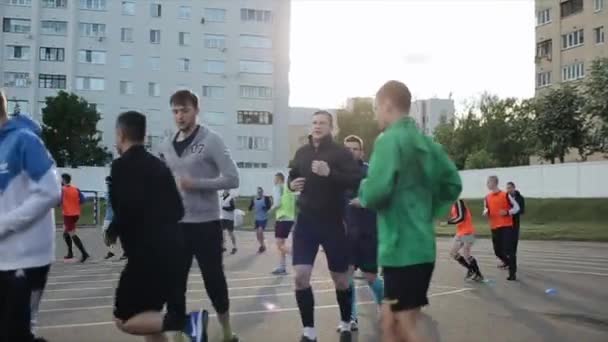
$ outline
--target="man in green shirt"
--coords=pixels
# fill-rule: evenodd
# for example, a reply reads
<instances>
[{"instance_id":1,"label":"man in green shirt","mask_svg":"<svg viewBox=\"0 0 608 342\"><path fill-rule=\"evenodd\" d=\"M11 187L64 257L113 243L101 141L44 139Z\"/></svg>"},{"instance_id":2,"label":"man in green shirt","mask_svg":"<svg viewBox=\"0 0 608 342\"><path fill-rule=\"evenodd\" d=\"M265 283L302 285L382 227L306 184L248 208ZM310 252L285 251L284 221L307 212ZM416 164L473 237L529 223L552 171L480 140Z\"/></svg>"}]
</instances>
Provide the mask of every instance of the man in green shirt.
<instances>
[{"instance_id":1,"label":"man in green shirt","mask_svg":"<svg viewBox=\"0 0 608 342\"><path fill-rule=\"evenodd\" d=\"M287 274L286 265L286 256L289 251L286 241L294 224L295 216L295 194L285 185L285 178L284 174L279 172L275 176L274 182L275 186L273 197L273 206L270 210L275 210L276 219L275 226L275 236L277 248L279 255L279 266L271 273L277 275L283 275Z\"/></svg>"},{"instance_id":2,"label":"man in green shirt","mask_svg":"<svg viewBox=\"0 0 608 342\"><path fill-rule=\"evenodd\" d=\"M379 125L383 132L376 140L367 176L360 186L359 198L363 207L376 211L378 218L378 263L383 267L385 283L385 297L382 309L382 319L383 341L399 341L416 342L421 340L416 331L416 323L419 319L421 307L428 304L427 293L434 268L436 255L434 219L448 214L451 204L458 199L462 186L456 167L440 146L419 132L413 119L408 116L411 104L411 95L409 90L402 82L390 81L381 87L376 96L376 113Z\"/></svg>"}]
</instances>

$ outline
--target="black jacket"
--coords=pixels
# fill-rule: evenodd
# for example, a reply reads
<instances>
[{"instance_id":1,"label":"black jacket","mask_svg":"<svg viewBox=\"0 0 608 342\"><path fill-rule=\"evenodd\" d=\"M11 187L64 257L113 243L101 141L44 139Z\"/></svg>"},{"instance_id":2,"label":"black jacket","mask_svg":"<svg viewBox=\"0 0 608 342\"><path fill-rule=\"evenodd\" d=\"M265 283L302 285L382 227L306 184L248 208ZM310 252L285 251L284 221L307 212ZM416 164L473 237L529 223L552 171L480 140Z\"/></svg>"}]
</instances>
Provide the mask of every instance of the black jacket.
<instances>
[{"instance_id":1,"label":"black jacket","mask_svg":"<svg viewBox=\"0 0 608 342\"><path fill-rule=\"evenodd\" d=\"M307 180L298 199L298 208L300 214L322 219L343 221L345 208L344 201L347 190L356 189L362 178L362 170L347 149L333 141L332 137L328 135L320 144L318 148L314 147L310 138L308 144L299 148L290 164L289 183L294 179L302 177ZM325 178L312 173L312 161L326 161L330 168L330 174Z\"/></svg>"},{"instance_id":2,"label":"black jacket","mask_svg":"<svg viewBox=\"0 0 608 342\"><path fill-rule=\"evenodd\" d=\"M184 215L184 207L173 176L167 166L159 159L146 151L143 146L134 146L112 163L111 171L112 183L110 187L110 199L114 214L112 222L108 230L109 236L118 236L130 262L134 259L143 258L151 260L155 257L168 257L180 247L181 237L177 232L177 224Z\"/></svg>"},{"instance_id":3,"label":"black jacket","mask_svg":"<svg viewBox=\"0 0 608 342\"><path fill-rule=\"evenodd\" d=\"M520 211L515 215L518 217L521 215L525 214L525 200L524 198L518 190L515 190L513 198L518 204L520 208Z\"/></svg>"}]
</instances>

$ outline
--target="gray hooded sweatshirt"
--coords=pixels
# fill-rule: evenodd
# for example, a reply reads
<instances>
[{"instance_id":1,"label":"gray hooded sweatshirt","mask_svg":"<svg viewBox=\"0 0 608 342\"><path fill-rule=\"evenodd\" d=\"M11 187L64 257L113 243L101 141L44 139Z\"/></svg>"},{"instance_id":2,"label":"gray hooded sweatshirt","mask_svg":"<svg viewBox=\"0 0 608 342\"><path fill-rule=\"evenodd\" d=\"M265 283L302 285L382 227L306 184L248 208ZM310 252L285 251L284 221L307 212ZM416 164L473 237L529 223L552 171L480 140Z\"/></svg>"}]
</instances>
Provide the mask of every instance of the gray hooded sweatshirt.
<instances>
[{"instance_id":1,"label":"gray hooded sweatshirt","mask_svg":"<svg viewBox=\"0 0 608 342\"><path fill-rule=\"evenodd\" d=\"M201 223L220 220L220 207L218 197L218 190L234 189L239 187L238 169L222 139L215 131L201 125L196 135L190 144L179 157L173 145L173 139L167 142L163 148L162 154L166 163L176 178L187 177L194 180L196 189L187 191L180 190L185 208L185 215L181 222L188 223Z\"/></svg>"}]
</instances>

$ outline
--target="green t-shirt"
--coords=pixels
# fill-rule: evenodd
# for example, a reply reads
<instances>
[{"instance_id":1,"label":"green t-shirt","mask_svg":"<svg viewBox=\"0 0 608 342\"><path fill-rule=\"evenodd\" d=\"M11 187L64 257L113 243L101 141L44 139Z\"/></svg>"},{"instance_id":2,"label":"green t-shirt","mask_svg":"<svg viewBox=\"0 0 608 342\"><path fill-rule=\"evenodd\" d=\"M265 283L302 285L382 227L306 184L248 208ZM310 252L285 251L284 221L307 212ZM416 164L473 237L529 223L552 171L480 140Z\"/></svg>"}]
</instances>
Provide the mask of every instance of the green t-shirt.
<instances>
[{"instance_id":1,"label":"green t-shirt","mask_svg":"<svg viewBox=\"0 0 608 342\"><path fill-rule=\"evenodd\" d=\"M276 221L295 221L295 196L293 192L289 188L286 184L277 189L280 194L280 205L276 211Z\"/></svg>"}]
</instances>

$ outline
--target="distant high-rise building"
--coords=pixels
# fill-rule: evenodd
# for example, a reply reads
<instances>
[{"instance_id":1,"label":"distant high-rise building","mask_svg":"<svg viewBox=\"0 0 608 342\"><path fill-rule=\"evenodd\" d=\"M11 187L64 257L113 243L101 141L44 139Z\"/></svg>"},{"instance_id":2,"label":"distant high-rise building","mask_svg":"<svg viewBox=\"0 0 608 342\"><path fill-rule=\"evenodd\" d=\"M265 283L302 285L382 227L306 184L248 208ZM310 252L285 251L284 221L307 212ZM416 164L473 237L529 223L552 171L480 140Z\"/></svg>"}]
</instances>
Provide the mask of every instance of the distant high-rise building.
<instances>
[{"instance_id":1,"label":"distant high-rise building","mask_svg":"<svg viewBox=\"0 0 608 342\"><path fill-rule=\"evenodd\" d=\"M454 118L455 110L454 101L451 99L444 99L432 98L430 99L413 101L410 112L410 116L415 119L421 131L426 135L432 136L436 127L443 122L448 122Z\"/></svg>"},{"instance_id":2,"label":"distant high-rise building","mask_svg":"<svg viewBox=\"0 0 608 342\"><path fill-rule=\"evenodd\" d=\"M288 131L290 1L282 0L233 1L215 0L136 1L131 0L0 0L0 18L3 22L0 37L0 85L8 92L10 111L18 104L22 112L30 112L38 120L46 97L55 95L59 89L74 92L83 97L103 115L98 130L103 131L103 143L107 146L114 146L114 120L121 111L140 110L148 116L148 142L153 149L164 139L174 135L174 125L168 102L169 96L178 89L191 89L201 97L201 121L221 134L239 166L252 165L262 168L285 164L288 157L287 135Z\"/></svg>"},{"instance_id":3,"label":"distant high-rise building","mask_svg":"<svg viewBox=\"0 0 608 342\"><path fill-rule=\"evenodd\" d=\"M608 28L608 0L535 0L536 18L536 92L541 92L546 88L559 83L576 81L584 78L591 63L597 57L608 57L608 45L606 41L606 32Z\"/></svg>"}]
</instances>

